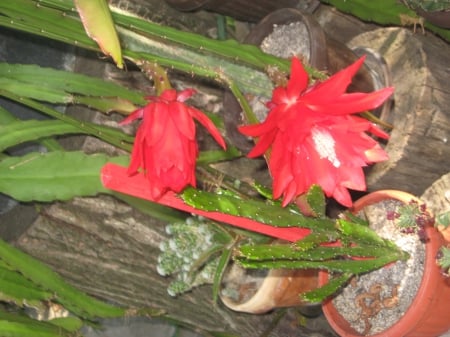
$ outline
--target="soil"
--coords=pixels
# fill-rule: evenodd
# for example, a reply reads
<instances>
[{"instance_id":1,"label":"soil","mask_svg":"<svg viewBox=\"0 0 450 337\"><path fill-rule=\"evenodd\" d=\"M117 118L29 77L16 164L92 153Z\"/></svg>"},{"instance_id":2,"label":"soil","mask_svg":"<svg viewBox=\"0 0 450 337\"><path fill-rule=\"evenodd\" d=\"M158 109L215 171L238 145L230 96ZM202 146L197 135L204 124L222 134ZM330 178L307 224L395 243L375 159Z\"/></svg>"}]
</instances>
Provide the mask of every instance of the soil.
<instances>
[{"instance_id":1,"label":"soil","mask_svg":"<svg viewBox=\"0 0 450 337\"><path fill-rule=\"evenodd\" d=\"M334 305L344 318L348 321L354 329L363 335L371 335L382 332L397 322L412 303L419 288L422 277L425 258L425 248L423 243L415 233L406 234L401 232L396 224L396 220L388 220L386 215L390 212L395 212L402 203L394 200L389 200L366 208L366 214L370 214L368 218L371 227L381 236L392 241L409 254L410 258L406 261L399 261L386 267L353 279L333 301Z\"/></svg>"}]
</instances>

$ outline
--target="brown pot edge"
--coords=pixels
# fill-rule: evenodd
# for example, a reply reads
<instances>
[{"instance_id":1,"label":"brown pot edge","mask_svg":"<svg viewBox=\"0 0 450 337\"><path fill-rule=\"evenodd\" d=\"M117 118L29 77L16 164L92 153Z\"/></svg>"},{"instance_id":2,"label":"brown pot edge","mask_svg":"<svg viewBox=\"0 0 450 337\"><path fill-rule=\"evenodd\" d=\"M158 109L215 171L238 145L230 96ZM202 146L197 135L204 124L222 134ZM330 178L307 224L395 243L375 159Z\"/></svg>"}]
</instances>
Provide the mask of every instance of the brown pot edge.
<instances>
[{"instance_id":1,"label":"brown pot edge","mask_svg":"<svg viewBox=\"0 0 450 337\"><path fill-rule=\"evenodd\" d=\"M436 326L436 321L432 322L433 326L429 328L425 325L430 317L435 318L442 308L434 306L435 301L432 299L442 296L436 289L444 287L446 296L450 298L450 285L441 274L439 268L436 263L436 254L440 247L446 242L442 236L436 228L430 226L425 230L430 240L426 247L426 252L425 269L423 278L417 294L409 309L405 313L403 317L393 326L379 334L371 335L371 337L402 336L411 336L434 337L446 332L450 327L450 322L447 317L443 316L439 326ZM325 301L322 305L323 312L330 326L342 337L361 337L362 335L357 332L351 327L350 323L343 318L332 304L332 298ZM361 209L363 206L373 204L386 198L390 198L405 202L409 202L412 200L421 200L411 194L406 192L395 190L381 190L370 193L356 201L353 208L355 210ZM319 274L319 286L324 285L328 280L328 273L322 270ZM437 310L435 315L432 309Z\"/></svg>"}]
</instances>

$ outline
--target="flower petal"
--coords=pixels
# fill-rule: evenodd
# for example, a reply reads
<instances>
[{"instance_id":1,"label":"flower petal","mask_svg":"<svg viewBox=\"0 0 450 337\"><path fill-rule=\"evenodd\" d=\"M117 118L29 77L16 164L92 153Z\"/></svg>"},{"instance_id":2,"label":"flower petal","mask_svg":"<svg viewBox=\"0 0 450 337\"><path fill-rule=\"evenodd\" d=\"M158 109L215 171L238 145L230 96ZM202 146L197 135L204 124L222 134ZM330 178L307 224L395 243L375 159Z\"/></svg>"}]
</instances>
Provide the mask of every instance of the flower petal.
<instances>
[{"instance_id":1,"label":"flower petal","mask_svg":"<svg viewBox=\"0 0 450 337\"><path fill-rule=\"evenodd\" d=\"M195 139L196 132L196 128L194 120L189 112L189 108L184 104L177 101L169 103L169 108L170 118L175 121L178 129L180 133L181 133L186 137L191 140Z\"/></svg>"},{"instance_id":2,"label":"flower petal","mask_svg":"<svg viewBox=\"0 0 450 337\"><path fill-rule=\"evenodd\" d=\"M372 148L365 151L364 153L366 158L369 163L374 163L384 161L389 159L388 155L383 148L377 144L376 146Z\"/></svg>"},{"instance_id":3,"label":"flower petal","mask_svg":"<svg viewBox=\"0 0 450 337\"><path fill-rule=\"evenodd\" d=\"M273 142L277 134L277 130L272 130L274 131L265 134L258 139L255 146L247 155L248 158L254 158L263 155L268 149Z\"/></svg>"},{"instance_id":4,"label":"flower petal","mask_svg":"<svg viewBox=\"0 0 450 337\"><path fill-rule=\"evenodd\" d=\"M364 173L362 167L344 167L340 172L340 185L344 187L359 191L363 191L366 189L366 185Z\"/></svg>"},{"instance_id":5,"label":"flower petal","mask_svg":"<svg viewBox=\"0 0 450 337\"><path fill-rule=\"evenodd\" d=\"M333 191L332 196L334 199L342 205L346 207L351 207L352 205L352 200L349 192L346 188L338 186L337 186L335 190Z\"/></svg>"},{"instance_id":6,"label":"flower petal","mask_svg":"<svg viewBox=\"0 0 450 337\"><path fill-rule=\"evenodd\" d=\"M128 175L133 175L137 173L140 167L142 167L143 159L143 148L141 144L143 143L143 129L138 129L135 139L134 145L132 150L130 164L127 171Z\"/></svg>"},{"instance_id":7,"label":"flower petal","mask_svg":"<svg viewBox=\"0 0 450 337\"><path fill-rule=\"evenodd\" d=\"M223 149L226 149L226 145L225 142L220 133L210 119L202 112L194 108L190 107L189 106L188 110L193 118L195 118L198 122L204 126L216 141Z\"/></svg>"},{"instance_id":8,"label":"flower petal","mask_svg":"<svg viewBox=\"0 0 450 337\"><path fill-rule=\"evenodd\" d=\"M324 81L319 83L312 87L310 91L305 95L305 100L312 101L329 100L336 97L342 95L350 84L354 76L365 61L365 56L363 56L348 67L341 70Z\"/></svg>"},{"instance_id":9,"label":"flower petal","mask_svg":"<svg viewBox=\"0 0 450 337\"><path fill-rule=\"evenodd\" d=\"M160 101L162 101L166 103L171 102L173 102L177 100L178 94L176 90L174 89L167 89L163 91L160 96L156 97L155 100Z\"/></svg>"},{"instance_id":10,"label":"flower petal","mask_svg":"<svg viewBox=\"0 0 450 337\"><path fill-rule=\"evenodd\" d=\"M131 113L124 119L118 124L121 125L125 125L130 123L137 119L139 119L143 118L145 108L141 108L136 110Z\"/></svg>"},{"instance_id":11,"label":"flower petal","mask_svg":"<svg viewBox=\"0 0 450 337\"><path fill-rule=\"evenodd\" d=\"M287 84L286 90L286 94L289 99L297 99L300 94L307 88L309 77L302 64L297 57L293 57L291 63L291 76Z\"/></svg>"},{"instance_id":12,"label":"flower petal","mask_svg":"<svg viewBox=\"0 0 450 337\"><path fill-rule=\"evenodd\" d=\"M144 130L147 130L145 138L148 145L153 146L162 139L167 131L166 126L168 121L170 117L167 104L160 102L153 102L148 106L145 114L143 122L141 126Z\"/></svg>"},{"instance_id":13,"label":"flower petal","mask_svg":"<svg viewBox=\"0 0 450 337\"><path fill-rule=\"evenodd\" d=\"M247 136L253 137L257 137L262 135L276 128L276 124L270 123L270 121L264 121L266 122L255 124L242 126L238 127L238 131Z\"/></svg>"},{"instance_id":14,"label":"flower petal","mask_svg":"<svg viewBox=\"0 0 450 337\"><path fill-rule=\"evenodd\" d=\"M317 102L320 104L308 104L308 107L317 112L332 114L350 114L374 109L380 106L388 97L392 95L393 91L393 87L389 87L370 93L356 93L344 94L339 97L336 97L333 101L327 102Z\"/></svg>"},{"instance_id":15,"label":"flower petal","mask_svg":"<svg viewBox=\"0 0 450 337\"><path fill-rule=\"evenodd\" d=\"M137 131L128 169L128 175L135 175L140 169L149 183L149 190L154 200L158 199L164 193L170 190L179 192L188 185L195 185L195 166L198 155L198 150L195 138L195 127L194 116L211 131L216 132L215 136L224 147L224 142L217 130L209 120L199 112L186 106L182 101L190 97L194 91L188 90L182 91L178 97L175 89L166 90L158 97L153 97L145 107L136 111L128 120L144 118Z\"/></svg>"},{"instance_id":16,"label":"flower petal","mask_svg":"<svg viewBox=\"0 0 450 337\"><path fill-rule=\"evenodd\" d=\"M192 88L188 88L178 93L176 100L179 102L184 102L187 100L196 93L196 90Z\"/></svg>"}]
</instances>

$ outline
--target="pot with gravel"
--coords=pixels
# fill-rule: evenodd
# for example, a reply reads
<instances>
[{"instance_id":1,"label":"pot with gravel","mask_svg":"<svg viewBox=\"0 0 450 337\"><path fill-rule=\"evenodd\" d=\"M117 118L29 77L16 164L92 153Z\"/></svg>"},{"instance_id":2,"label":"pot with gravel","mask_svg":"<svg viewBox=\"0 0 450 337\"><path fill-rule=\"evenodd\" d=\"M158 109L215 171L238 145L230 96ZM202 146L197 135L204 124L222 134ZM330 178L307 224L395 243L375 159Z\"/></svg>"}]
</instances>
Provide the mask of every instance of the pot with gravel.
<instances>
[{"instance_id":1,"label":"pot with gravel","mask_svg":"<svg viewBox=\"0 0 450 337\"><path fill-rule=\"evenodd\" d=\"M381 269L353 278L345 288L335 296L326 300L323 304L323 311L328 321L335 331L341 336L438 336L450 329L447 309L450 298L450 280L443 276L436 260L439 249L447 243L434 226L434 218L421 201L408 193L390 190L384 190L371 193L356 201L353 208L354 212L367 218L371 228L381 236L392 241L409 254L409 260L392 263ZM319 276L319 283L325 284L330 276L324 271Z\"/></svg>"}]
</instances>

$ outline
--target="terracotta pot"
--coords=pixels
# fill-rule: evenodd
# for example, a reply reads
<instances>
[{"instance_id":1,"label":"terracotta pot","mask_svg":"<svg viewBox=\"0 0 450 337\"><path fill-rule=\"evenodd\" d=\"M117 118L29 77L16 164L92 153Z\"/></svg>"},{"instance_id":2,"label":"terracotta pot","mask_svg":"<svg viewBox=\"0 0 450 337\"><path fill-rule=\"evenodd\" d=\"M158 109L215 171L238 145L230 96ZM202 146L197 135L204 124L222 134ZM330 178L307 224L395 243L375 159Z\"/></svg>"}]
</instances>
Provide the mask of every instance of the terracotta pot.
<instances>
[{"instance_id":1,"label":"terracotta pot","mask_svg":"<svg viewBox=\"0 0 450 337\"><path fill-rule=\"evenodd\" d=\"M271 12L278 9L283 8L294 7L298 4L298 0L279 0L275 1L271 0L258 0L254 1L242 0L165 0L169 5L181 11L207 10L232 17L239 20L252 22L256 22Z\"/></svg>"},{"instance_id":2,"label":"terracotta pot","mask_svg":"<svg viewBox=\"0 0 450 337\"><path fill-rule=\"evenodd\" d=\"M318 284L318 272L315 270L301 270L279 269L271 269L264 278L258 289L251 289L248 283L239 284L238 291L245 300L240 301L226 295L225 296L223 291L220 295L222 302L229 308L235 311L257 314L268 312L276 308L298 306L311 304L301 300L299 294L317 288ZM246 292L251 292L250 296L246 296Z\"/></svg>"},{"instance_id":3,"label":"terracotta pot","mask_svg":"<svg viewBox=\"0 0 450 337\"><path fill-rule=\"evenodd\" d=\"M448 306L450 302L450 281L442 275L436 263L436 255L440 247L447 243L440 234L434 227L428 226L426 229L426 233L429 239L425 244L426 254L423 276L419 289L414 299L409 308L399 320L397 323L380 333L370 336L385 337L401 337L405 336L412 337L433 337L441 335L450 329L450 321L448 311ZM328 299L322 304L323 311L329 323L336 332L341 336L349 337L356 336L363 336L352 328L350 324L337 310L333 304L332 299ZM398 191L388 190L374 192L367 195L355 202L354 207L355 211L359 211L367 205L375 204L383 200L392 199L408 203L413 199L419 200L408 193ZM325 271L319 274L319 284L323 285L328 281L328 275Z\"/></svg>"}]
</instances>

